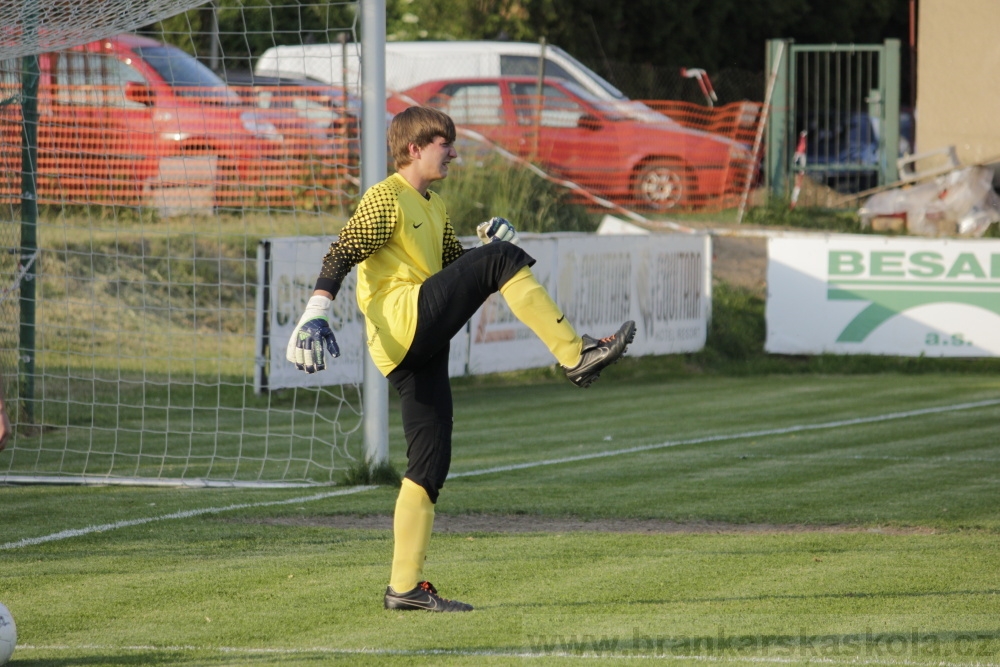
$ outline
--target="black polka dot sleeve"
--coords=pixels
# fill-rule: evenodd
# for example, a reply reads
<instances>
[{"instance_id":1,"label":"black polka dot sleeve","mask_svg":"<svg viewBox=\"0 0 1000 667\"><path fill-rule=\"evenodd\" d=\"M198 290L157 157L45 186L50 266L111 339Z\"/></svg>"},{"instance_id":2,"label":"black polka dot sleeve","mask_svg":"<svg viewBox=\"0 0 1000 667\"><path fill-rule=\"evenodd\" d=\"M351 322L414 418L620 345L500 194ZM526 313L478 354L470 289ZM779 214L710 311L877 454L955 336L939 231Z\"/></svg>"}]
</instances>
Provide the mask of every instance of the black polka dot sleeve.
<instances>
[{"instance_id":1,"label":"black polka dot sleeve","mask_svg":"<svg viewBox=\"0 0 1000 667\"><path fill-rule=\"evenodd\" d=\"M396 225L397 211L396 201L397 193L394 189L374 187L370 190L360 203L355 213L343 228L337 241L333 242L323 260L320 275L315 285L315 289L329 291L335 298L342 283L353 267L366 259L380 248L389 240Z\"/></svg>"},{"instance_id":2,"label":"black polka dot sleeve","mask_svg":"<svg viewBox=\"0 0 1000 667\"><path fill-rule=\"evenodd\" d=\"M444 233L442 260L442 265L447 266L467 251L458 240L449 218L446 222Z\"/></svg>"}]
</instances>

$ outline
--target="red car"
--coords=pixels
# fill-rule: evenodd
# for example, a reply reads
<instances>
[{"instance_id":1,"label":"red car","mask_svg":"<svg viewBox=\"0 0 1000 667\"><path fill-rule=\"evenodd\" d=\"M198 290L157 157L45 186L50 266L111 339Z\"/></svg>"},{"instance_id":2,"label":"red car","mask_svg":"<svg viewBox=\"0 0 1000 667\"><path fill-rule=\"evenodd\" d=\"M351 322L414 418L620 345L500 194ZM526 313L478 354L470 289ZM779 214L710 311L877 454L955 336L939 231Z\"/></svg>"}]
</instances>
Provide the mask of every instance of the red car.
<instances>
[{"instance_id":1,"label":"red car","mask_svg":"<svg viewBox=\"0 0 1000 667\"><path fill-rule=\"evenodd\" d=\"M170 158L200 157L206 166L193 178L215 180L218 204L234 203L232 196L247 184L287 180L289 160L304 160L331 150L326 128L314 128L291 110L262 110L246 103L211 70L181 49L137 35L119 35L67 50L41 54L38 103L39 195L44 200L125 203L140 195L146 184L182 173L187 165ZM9 176L20 171L20 105L9 105L0 111L0 162ZM6 89L16 93L19 73L17 61L0 61L0 94L7 99ZM19 182L4 177L2 190L17 193Z\"/></svg>"},{"instance_id":2,"label":"red car","mask_svg":"<svg viewBox=\"0 0 1000 667\"><path fill-rule=\"evenodd\" d=\"M289 134L298 136L308 131L308 138L315 143L335 145L342 149L338 156L350 155L352 164L356 164L359 158L360 145L359 134L359 121L361 114L361 99L343 88L329 85L317 80L306 78L291 78L268 74L260 74L245 70L228 70L223 73L226 82L247 104L268 111L268 117L287 138ZM315 142L317 133L322 136L323 142Z\"/></svg>"},{"instance_id":3,"label":"red car","mask_svg":"<svg viewBox=\"0 0 1000 667\"><path fill-rule=\"evenodd\" d=\"M752 160L748 147L725 137L685 127L639 103L617 103L597 99L572 81L547 77L539 97L537 77L500 77L490 78L437 80L413 87L390 101L390 110L395 112L412 103L435 107L449 114L460 127L473 130L514 154L537 163L557 177L568 179L600 196L657 211L694 206L707 200L739 192Z\"/></svg>"}]
</instances>

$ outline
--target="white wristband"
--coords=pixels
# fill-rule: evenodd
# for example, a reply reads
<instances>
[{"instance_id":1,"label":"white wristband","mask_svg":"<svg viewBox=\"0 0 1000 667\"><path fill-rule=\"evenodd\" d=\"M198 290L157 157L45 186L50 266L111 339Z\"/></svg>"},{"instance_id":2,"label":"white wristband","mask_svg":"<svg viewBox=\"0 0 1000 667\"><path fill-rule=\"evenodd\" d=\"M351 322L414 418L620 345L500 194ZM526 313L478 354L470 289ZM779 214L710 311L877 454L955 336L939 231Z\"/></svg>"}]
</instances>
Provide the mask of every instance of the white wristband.
<instances>
[{"instance_id":1,"label":"white wristband","mask_svg":"<svg viewBox=\"0 0 1000 667\"><path fill-rule=\"evenodd\" d=\"M323 295L313 295L307 303L306 310L311 310L315 309L324 311L328 310L333 300Z\"/></svg>"}]
</instances>

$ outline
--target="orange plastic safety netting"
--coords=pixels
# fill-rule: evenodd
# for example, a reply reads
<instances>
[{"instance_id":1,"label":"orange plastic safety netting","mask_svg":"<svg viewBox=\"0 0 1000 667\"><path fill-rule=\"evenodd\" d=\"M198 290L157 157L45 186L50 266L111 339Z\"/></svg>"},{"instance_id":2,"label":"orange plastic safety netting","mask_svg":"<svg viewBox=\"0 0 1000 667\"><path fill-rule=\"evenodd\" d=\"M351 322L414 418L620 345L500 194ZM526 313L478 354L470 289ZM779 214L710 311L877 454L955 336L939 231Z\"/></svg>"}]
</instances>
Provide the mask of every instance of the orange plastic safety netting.
<instances>
[{"instance_id":1,"label":"orange plastic safety netting","mask_svg":"<svg viewBox=\"0 0 1000 667\"><path fill-rule=\"evenodd\" d=\"M660 212L690 209L720 209L736 206L745 188L754 181L759 170L752 154L760 108L758 103L744 102L711 108L685 102L603 101L585 97L561 80L546 80L539 95L539 83L533 77L503 77L494 79L430 82L389 100L390 111L396 112L412 104L428 105L446 111L467 136L481 139L482 146L495 147L512 159L533 164L545 176L570 188L574 199L588 205L603 206L605 201L634 210Z\"/></svg>"},{"instance_id":2,"label":"orange plastic safety netting","mask_svg":"<svg viewBox=\"0 0 1000 667\"><path fill-rule=\"evenodd\" d=\"M198 90L175 89L176 99L157 99L147 91L134 93L121 86L63 86L55 89L43 85L38 98L38 201L43 204L151 206L162 209L199 207L232 208L261 207L320 209L340 204L357 189L358 140L356 115L323 89L233 87L240 99L224 104L199 101ZM0 109L0 199L10 201L21 196L21 104L11 101ZM16 90L0 90L4 100L18 99ZM259 98L266 98L266 106L252 104Z\"/></svg>"},{"instance_id":3,"label":"orange plastic safety netting","mask_svg":"<svg viewBox=\"0 0 1000 667\"><path fill-rule=\"evenodd\" d=\"M184 200L218 208L291 207L318 209L343 204L346 193L356 193L359 146L357 114L347 96L326 86L231 87L237 96L223 104L200 97L200 90L173 90L169 99L127 86L42 86L39 96L38 157L38 196L40 203L184 207ZM678 101L651 101L589 107L564 95L528 95L534 85L524 81L523 90L481 83L416 100L446 110L458 125L517 158L536 164L547 176L571 187L579 201L609 200L627 208L657 212L680 209L721 209L735 206L745 189L760 173L751 151L758 129L761 104L742 101L714 108ZM0 197L8 201L20 196L21 106L15 102L0 107ZM17 100L16 89L0 90L3 99Z\"/></svg>"}]
</instances>

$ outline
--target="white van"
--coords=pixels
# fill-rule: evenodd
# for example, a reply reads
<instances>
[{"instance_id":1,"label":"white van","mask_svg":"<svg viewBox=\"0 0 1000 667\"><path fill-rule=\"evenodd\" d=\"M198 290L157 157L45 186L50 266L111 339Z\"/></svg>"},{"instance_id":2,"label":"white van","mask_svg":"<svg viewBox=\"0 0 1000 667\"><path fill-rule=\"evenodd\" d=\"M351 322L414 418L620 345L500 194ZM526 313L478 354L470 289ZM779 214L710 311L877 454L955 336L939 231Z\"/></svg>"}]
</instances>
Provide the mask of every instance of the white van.
<instances>
[{"instance_id":1,"label":"white van","mask_svg":"<svg viewBox=\"0 0 1000 667\"><path fill-rule=\"evenodd\" d=\"M460 77L536 76L543 46L538 43L491 41L422 41L418 42L386 42L386 87L388 92L399 92L427 81ZM311 77L333 85L360 86L359 66L361 45L356 43L339 44L290 45L273 47L264 52L254 67L258 75L277 75L289 77ZM573 80L599 99L615 102L628 102L623 93L559 47L545 45L545 75ZM344 52L347 56L346 71L344 67Z\"/></svg>"}]
</instances>

